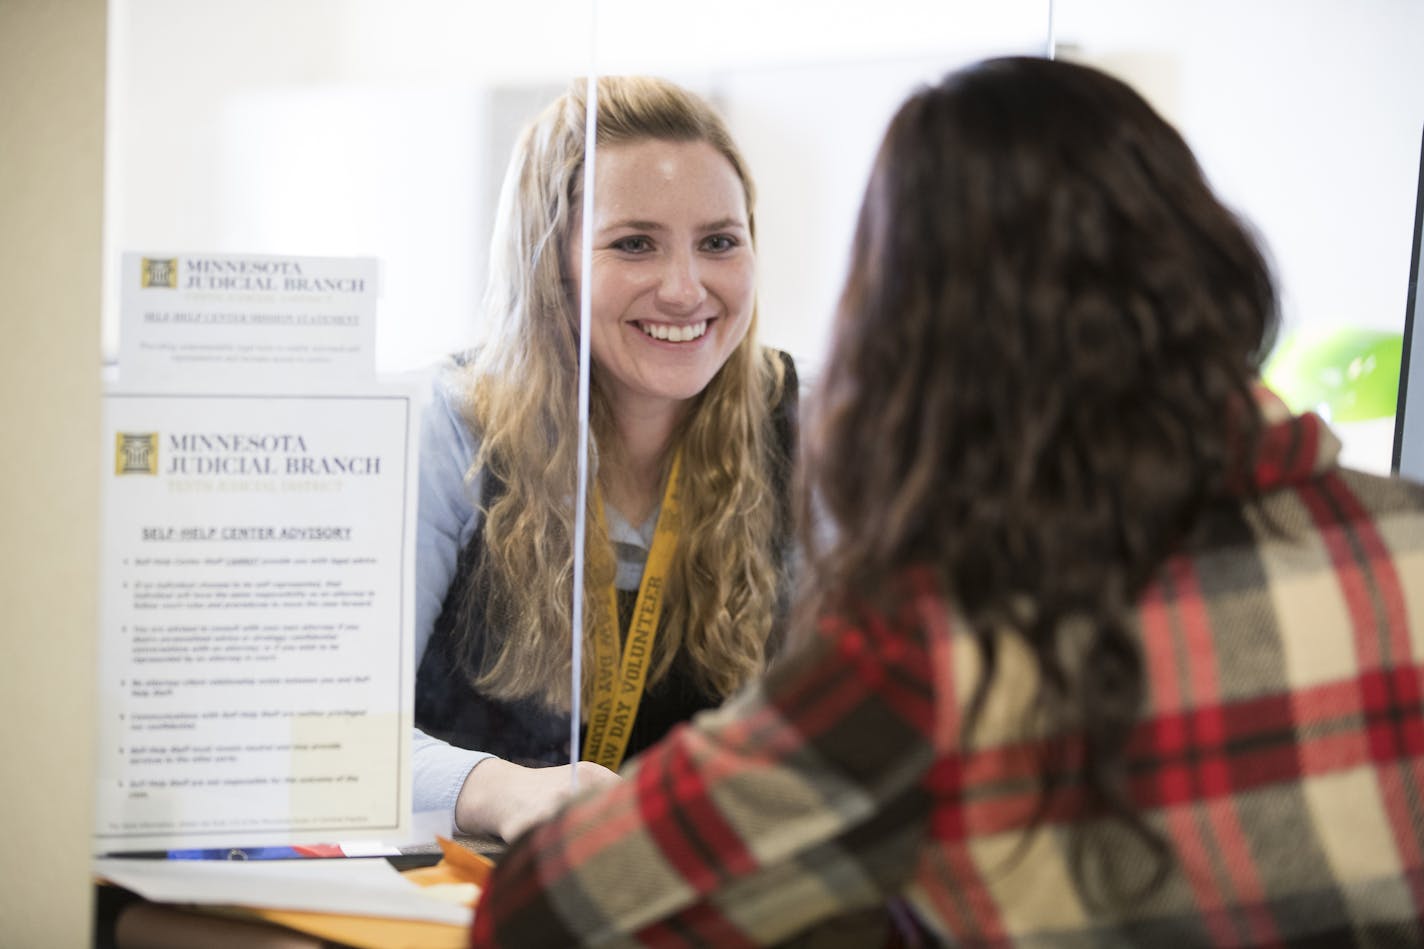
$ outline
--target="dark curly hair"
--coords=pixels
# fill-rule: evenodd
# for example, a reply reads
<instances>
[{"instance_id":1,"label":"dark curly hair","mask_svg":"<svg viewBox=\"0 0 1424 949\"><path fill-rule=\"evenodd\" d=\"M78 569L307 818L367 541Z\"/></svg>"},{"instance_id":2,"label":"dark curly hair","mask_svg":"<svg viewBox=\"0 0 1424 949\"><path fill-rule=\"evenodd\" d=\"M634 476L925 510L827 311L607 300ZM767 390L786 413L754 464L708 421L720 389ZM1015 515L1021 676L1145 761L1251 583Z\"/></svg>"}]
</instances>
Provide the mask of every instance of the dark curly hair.
<instances>
[{"instance_id":1,"label":"dark curly hair","mask_svg":"<svg viewBox=\"0 0 1424 949\"><path fill-rule=\"evenodd\" d=\"M807 435L800 513L811 586L803 617L876 599L907 566L929 565L968 625L985 663L968 711L967 743L993 680L1001 637L1016 634L1031 650L1040 675L1037 712L1059 737L1042 769L1038 825L1055 790L1071 780L1095 812L1122 823L1157 856L1154 888L1168 866L1166 846L1129 801L1122 779L1126 745L1147 689L1132 609L1149 580L1249 458L1261 424L1250 392L1276 327L1277 307L1269 270L1250 233L1213 193L1182 137L1127 85L1087 67L1036 58L985 61L911 96L888 127L864 196L832 347ZM1076 834L1071 859L1080 886L1086 881L1085 851Z\"/></svg>"}]
</instances>

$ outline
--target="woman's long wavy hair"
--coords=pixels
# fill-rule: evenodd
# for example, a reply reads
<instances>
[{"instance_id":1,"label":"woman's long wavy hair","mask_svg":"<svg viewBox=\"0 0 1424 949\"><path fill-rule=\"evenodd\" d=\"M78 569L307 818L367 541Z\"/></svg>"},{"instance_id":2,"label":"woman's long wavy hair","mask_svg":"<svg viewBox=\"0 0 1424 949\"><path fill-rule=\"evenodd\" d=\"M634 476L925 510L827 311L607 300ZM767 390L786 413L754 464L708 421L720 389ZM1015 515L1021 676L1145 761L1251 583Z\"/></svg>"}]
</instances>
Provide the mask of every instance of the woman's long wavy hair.
<instances>
[{"instance_id":1,"label":"woman's long wavy hair","mask_svg":"<svg viewBox=\"0 0 1424 949\"><path fill-rule=\"evenodd\" d=\"M587 84L579 80L525 130L511 159L498 205L485 310L494 330L469 367L467 419L482 440L471 473L484 469L504 486L484 514L485 558L469 590L483 601L491 638L481 654L467 635L459 648L475 686L499 698L534 698L558 710L570 709L573 503L577 473L577 375L579 331L575 286L567 270L567 249L581 213ZM756 343L756 313L750 330L688 412L673 440L683 451L682 530L666 592L665 622L656 642L649 681L659 681L681 651L701 688L724 697L762 670L778 599L778 571L772 542L783 518L768 462L772 432L768 408L781 396L782 366ZM601 148L652 140L708 142L726 157L742 183L753 237L755 191L748 169L723 122L705 101L664 80L638 77L599 78L596 144ZM591 655L592 610L605 600L591 593L611 585L616 567L608 531L590 512L587 529L585 655ZM617 450L610 409L596 364L590 386L591 513L597 501L598 456ZM583 702L591 695L593 662L583 664Z\"/></svg>"},{"instance_id":2,"label":"woman's long wavy hair","mask_svg":"<svg viewBox=\"0 0 1424 949\"><path fill-rule=\"evenodd\" d=\"M1122 783L1126 744L1147 697L1134 606L1150 580L1204 511L1240 473L1261 428L1250 390L1277 323L1276 301L1267 265L1247 229L1216 199L1184 140L1125 84L1086 67L1035 58L982 62L910 97L889 125L865 194L831 352L807 431L799 506L812 592L797 620L869 599L911 564L932 567L977 645L984 666L968 707L967 747L994 682L998 652L1008 635L1022 638L1039 672L1033 728L1058 737L1045 760L1036 826L1067 771L1090 809L1124 825L1155 857L1154 887L1167 867L1165 844L1134 808ZM1078 881L1112 879L1111 858L1076 837L1071 856Z\"/></svg>"}]
</instances>

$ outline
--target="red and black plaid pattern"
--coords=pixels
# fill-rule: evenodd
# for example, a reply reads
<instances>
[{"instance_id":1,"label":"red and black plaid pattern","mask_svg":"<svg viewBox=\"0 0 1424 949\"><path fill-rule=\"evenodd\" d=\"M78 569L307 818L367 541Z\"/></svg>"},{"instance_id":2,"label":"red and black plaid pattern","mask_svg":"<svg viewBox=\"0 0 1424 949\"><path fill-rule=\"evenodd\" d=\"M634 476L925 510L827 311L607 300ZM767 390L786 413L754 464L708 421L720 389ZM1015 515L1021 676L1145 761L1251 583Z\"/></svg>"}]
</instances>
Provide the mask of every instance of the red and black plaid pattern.
<instances>
[{"instance_id":1,"label":"red and black plaid pattern","mask_svg":"<svg viewBox=\"0 0 1424 949\"><path fill-rule=\"evenodd\" d=\"M731 705L679 730L636 762L622 786L576 804L520 841L502 861L477 913L472 945L551 946L582 944L725 947L775 945L848 914L898 900L933 942L995 947L1420 945L1424 938L1424 686L1424 487L1336 469L1337 441L1315 416L1273 419L1256 480L1257 501L1216 505L1189 546L1165 565L1139 604L1137 621L1150 694L1126 761L1125 780L1139 812L1168 847L1166 880L1146 898L1115 903L1071 869L1074 848L1088 846L1126 892L1138 890L1157 866L1139 838L1084 808L1070 788L1039 808L1045 737L1032 730L1036 667L1027 647L1007 636L973 747L966 750L959 725L980 666L977 650L928 574L907 573L900 609L892 615L827 616L820 638Z\"/></svg>"}]
</instances>

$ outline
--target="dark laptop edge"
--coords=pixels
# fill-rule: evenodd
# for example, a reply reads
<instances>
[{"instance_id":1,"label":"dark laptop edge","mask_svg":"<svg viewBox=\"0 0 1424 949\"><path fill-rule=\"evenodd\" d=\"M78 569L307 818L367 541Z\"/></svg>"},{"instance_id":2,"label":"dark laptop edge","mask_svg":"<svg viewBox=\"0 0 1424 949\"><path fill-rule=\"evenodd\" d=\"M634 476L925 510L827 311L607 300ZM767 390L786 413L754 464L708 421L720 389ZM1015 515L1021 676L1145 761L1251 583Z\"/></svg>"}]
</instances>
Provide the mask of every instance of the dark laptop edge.
<instances>
[{"instance_id":1,"label":"dark laptop edge","mask_svg":"<svg viewBox=\"0 0 1424 949\"><path fill-rule=\"evenodd\" d=\"M1411 353L1413 346L1413 336L1416 328L1421 247L1424 242L1424 136L1421 136L1421 159L1416 201L1416 208L1405 320L1402 344L1398 398L1396 414L1391 471L1398 475L1402 459ZM1414 411L1424 411L1424 395L1420 395L1420 403Z\"/></svg>"}]
</instances>

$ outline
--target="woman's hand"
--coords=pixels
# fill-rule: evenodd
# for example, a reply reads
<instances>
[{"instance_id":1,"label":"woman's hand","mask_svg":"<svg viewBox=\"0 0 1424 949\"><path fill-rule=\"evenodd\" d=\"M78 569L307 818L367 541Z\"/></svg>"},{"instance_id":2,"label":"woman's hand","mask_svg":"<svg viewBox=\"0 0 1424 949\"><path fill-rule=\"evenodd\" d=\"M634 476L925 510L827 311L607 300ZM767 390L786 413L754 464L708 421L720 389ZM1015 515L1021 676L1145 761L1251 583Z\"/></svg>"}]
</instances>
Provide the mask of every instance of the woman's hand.
<instances>
[{"instance_id":1,"label":"woman's hand","mask_svg":"<svg viewBox=\"0 0 1424 949\"><path fill-rule=\"evenodd\" d=\"M487 758L478 763L467 776L456 803L456 825L466 833L494 833L511 842L532 825L549 816L576 792L571 786L571 767L577 767L577 792L616 783L620 776L603 766L589 761L579 761L576 766L567 765L541 768L528 768L496 758Z\"/></svg>"}]
</instances>

